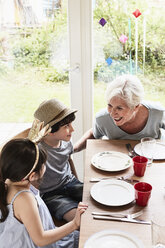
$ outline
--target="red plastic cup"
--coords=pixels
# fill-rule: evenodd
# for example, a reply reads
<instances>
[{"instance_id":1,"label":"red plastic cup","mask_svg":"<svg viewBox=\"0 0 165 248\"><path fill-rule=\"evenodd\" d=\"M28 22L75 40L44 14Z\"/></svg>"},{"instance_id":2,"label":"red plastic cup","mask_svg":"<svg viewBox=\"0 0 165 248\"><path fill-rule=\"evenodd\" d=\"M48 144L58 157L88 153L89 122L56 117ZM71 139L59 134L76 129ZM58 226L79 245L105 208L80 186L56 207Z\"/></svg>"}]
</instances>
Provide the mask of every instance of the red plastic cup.
<instances>
[{"instance_id":1,"label":"red plastic cup","mask_svg":"<svg viewBox=\"0 0 165 248\"><path fill-rule=\"evenodd\" d=\"M148 160L146 157L142 156L135 156L133 159L133 164L134 164L133 166L134 170L134 174L139 177L145 176L144 175L146 168Z\"/></svg>"},{"instance_id":2,"label":"red plastic cup","mask_svg":"<svg viewBox=\"0 0 165 248\"><path fill-rule=\"evenodd\" d=\"M140 205L141 206L145 206L147 205L149 200L151 196L152 186L149 184L145 182L139 182L134 185L135 192L135 196L136 204Z\"/></svg>"}]
</instances>

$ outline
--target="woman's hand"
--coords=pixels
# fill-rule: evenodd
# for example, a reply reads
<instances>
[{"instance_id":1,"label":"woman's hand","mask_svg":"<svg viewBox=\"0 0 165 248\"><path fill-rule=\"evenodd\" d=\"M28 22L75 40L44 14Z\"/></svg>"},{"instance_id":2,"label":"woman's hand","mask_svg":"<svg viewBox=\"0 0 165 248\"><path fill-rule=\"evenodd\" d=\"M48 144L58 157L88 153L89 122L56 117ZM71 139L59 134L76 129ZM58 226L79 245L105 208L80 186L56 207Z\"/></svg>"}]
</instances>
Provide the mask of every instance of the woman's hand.
<instances>
[{"instance_id":1,"label":"woman's hand","mask_svg":"<svg viewBox=\"0 0 165 248\"><path fill-rule=\"evenodd\" d=\"M76 227L76 229L79 229L80 225L81 215L82 214L85 212L88 207L88 205L86 203L82 202L81 201L78 205L78 207L76 211L76 214L73 220L74 223Z\"/></svg>"}]
</instances>

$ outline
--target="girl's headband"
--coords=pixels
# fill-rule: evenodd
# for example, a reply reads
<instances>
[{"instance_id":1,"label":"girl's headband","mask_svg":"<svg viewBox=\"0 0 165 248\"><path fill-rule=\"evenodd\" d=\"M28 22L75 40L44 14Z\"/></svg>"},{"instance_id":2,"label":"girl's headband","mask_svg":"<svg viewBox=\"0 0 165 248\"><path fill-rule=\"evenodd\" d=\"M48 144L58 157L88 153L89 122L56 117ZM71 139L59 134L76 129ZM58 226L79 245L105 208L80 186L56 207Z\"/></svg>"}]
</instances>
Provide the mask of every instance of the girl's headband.
<instances>
[{"instance_id":1,"label":"girl's headband","mask_svg":"<svg viewBox=\"0 0 165 248\"><path fill-rule=\"evenodd\" d=\"M35 119L33 122L32 126L30 130L27 138L34 143L36 150L36 156L34 164L31 170L30 171L22 180L26 180L29 176L34 170L36 167L38 163L39 157L39 149L37 143L45 136L49 133L51 132L51 128L50 128L48 123L44 128L44 122L40 122L39 120Z\"/></svg>"}]
</instances>

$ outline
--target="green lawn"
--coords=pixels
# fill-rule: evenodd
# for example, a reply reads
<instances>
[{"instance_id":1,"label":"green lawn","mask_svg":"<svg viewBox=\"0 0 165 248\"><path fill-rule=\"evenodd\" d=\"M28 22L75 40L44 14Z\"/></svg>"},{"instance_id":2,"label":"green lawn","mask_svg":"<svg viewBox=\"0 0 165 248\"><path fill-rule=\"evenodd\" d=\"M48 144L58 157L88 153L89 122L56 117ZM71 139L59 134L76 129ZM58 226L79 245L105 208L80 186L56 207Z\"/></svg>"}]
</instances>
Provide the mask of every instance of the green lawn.
<instances>
[{"instance_id":1,"label":"green lawn","mask_svg":"<svg viewBox=\"0 0 165 248\"><path fill-rule=\"evenodd\" d=\"M35 110L38 106L43 100L52 98L56 97L67 105L69 106L70 101L69 92L69 83L45 83L43 78L41 74L39 74L32 70L33 71L27 72L22 72L0 77L0 122L31 122L33 118L33 114ZM140 76L145 88L146 95L145 99L149 100L160 101L165 107L165 81L157 78L154 80L150 74L150 78L146 77ZM106 106L105 95L106 83L94 83L94 113L95 113Z\"/></svg>"},{"instance_id":2,"label":"green lawn","mask_svg":"<svg viewBox=\"0 0 165 248\"><path fill-rule=\"evenodd\" d=\"M55 97L59 99L68 105L70 101L69 96L69 85L60 83L53 84L49 83L43 83L33 71L32 71L26 75L26 73L20 73L16 75L10 75L1 77L0 80L0 122L31 122L33 118L33 114L35 110L41 102L47 99L53 98Z\"/></svg>"}]
</instances>

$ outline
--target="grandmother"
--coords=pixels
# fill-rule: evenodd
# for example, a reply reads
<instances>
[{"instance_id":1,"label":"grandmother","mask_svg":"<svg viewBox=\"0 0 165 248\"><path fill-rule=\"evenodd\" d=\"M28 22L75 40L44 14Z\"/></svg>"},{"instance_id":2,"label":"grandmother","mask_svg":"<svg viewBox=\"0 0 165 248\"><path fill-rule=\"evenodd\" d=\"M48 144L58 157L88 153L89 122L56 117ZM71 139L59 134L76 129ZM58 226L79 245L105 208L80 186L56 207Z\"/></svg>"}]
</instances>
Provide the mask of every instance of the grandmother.
<instances>
[{"instance_id":1,"label":"grandmother","mask_svg":"<svg viewBox=\"0 0 165 248\"><path fill-rule=\"evenodd\" d=\"M81 150L85 148L87 139L100 139L106 137L109 139L122 139L139 140L142 138L147 136L155 138L160 138L161 135L160 128L165 129L165 109L159 103L143 101L144 94L144 90L142 85L140 81L136 76L130 75L123 75L118 77L109 84L106 92L107 108L101 110L96 114L94 123L92 128L86 132L83 136L74 146L74 151L76 152Z\"/></svg>"}]
</instances>

